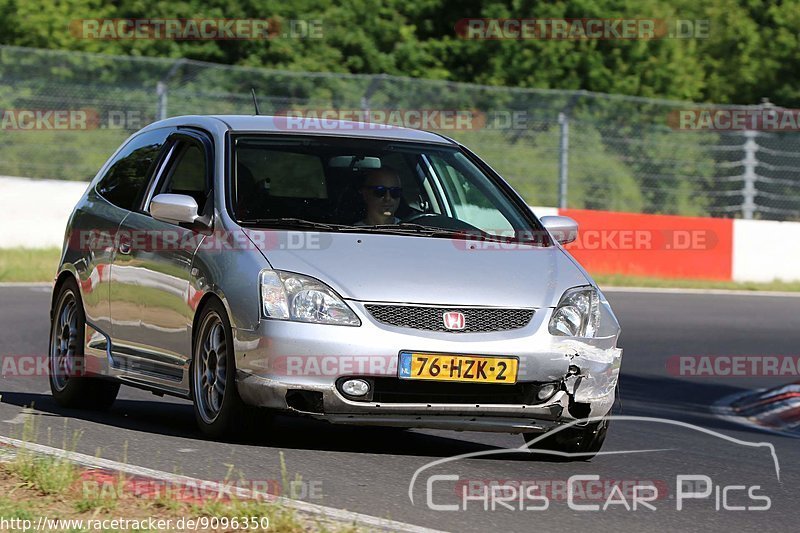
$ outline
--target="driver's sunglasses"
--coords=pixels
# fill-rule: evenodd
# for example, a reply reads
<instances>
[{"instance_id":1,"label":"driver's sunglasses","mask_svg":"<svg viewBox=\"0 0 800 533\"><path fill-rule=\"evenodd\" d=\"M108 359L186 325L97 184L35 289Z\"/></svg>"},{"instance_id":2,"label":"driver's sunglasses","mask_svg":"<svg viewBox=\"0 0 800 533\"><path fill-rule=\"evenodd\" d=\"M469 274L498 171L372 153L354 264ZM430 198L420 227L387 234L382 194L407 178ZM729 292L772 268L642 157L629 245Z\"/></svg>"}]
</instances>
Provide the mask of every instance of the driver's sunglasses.
<instances>
[{"instance_id":1,"label":"driver's sunglasses","mask_svg":"<svg viewBox=\"0 0 800 533\"><path fill-rule=\"evenodd\" d=\"M391 198L396 199L400 198L402 194L402 187L371 186L368 186L364 188L371 190L376 198L383 198L388 190Z\"/></svg>"}]
</instances>

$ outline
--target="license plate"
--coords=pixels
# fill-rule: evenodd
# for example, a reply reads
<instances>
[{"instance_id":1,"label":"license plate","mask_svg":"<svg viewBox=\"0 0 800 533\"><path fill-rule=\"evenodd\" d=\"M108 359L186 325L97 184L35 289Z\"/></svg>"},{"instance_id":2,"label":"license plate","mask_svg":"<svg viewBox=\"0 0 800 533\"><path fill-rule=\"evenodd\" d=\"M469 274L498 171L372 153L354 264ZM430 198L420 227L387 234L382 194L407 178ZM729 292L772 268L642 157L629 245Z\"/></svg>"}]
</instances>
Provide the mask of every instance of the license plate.
<instances>
[{"instance_id":1,"label":"license plate","mask_svg":"<svg viewBox=\"0 0 800 533\"><path fill-rule=\"evenodd\" d=\"M498 357L463 355L454 355L435 353L401 352L398 370L400 379L408 379L509 384L516 384L518 368L518 359L513 357Z\"/></svg>"}]
</instances>

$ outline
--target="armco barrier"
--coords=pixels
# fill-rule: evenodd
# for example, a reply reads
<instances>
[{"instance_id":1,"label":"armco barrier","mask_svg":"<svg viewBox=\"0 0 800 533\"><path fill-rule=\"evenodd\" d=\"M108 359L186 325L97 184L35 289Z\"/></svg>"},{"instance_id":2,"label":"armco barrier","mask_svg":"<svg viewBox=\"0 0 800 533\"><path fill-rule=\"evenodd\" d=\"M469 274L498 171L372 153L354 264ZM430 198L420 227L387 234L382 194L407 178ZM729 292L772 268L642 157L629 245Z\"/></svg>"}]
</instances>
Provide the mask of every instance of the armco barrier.
<instances>
[{"instance_id":1,"label":"armco barrier","mask_svg":"<svg viewBox=\"0 0 800 533\"><path fill-rule=\"evenodd\" d=\"M787 222L650 215L533 206L533 210L539 217L559 214L572 217L579 223L579 239L566 248L592 274L616 274L671 278L749 281L800 281L800 222ZM75 204L88 185L84 182L0 177L0 249L14 247L40 248L61 246L66 223Z\"/></svg>"}]
</instances>

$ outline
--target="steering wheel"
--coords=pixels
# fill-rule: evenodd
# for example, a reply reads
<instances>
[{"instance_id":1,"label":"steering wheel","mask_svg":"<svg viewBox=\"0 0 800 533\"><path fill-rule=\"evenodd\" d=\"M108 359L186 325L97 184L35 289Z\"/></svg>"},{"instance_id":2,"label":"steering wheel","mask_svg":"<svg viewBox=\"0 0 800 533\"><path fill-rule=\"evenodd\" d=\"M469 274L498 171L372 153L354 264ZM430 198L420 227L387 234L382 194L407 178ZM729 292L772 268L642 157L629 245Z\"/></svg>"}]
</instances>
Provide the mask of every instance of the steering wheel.
<instances>
[{"instance_id":1,"label":"steering wheel","mask_svg":"<svg viewBox=\"0 0 800 533\"><path fill-rule=\"evenodd\" d=\"M402 222L413 222L420 219L426 218L437 217L442 216L435 213L429 213L423 212L421 213L417 213L410 216L402 220Z\"/></svg>"}]
</instances>

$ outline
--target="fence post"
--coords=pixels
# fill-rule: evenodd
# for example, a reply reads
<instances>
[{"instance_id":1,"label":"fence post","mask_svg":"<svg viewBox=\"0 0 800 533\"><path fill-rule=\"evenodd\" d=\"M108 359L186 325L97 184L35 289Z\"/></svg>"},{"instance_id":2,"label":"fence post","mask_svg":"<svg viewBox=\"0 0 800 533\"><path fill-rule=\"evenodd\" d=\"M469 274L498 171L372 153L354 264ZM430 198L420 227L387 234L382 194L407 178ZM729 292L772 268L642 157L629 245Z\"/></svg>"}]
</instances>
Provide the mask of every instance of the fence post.
<instances>
[{"instance_id":1,"label":"fence post","mask_svg":"<svg viewBox=\"0 0 800 533\"><path fill-rule=\"evenodd\" d=\"M157 84L157 96L158 100L157 115L156 114L158 120L165 120L168 116L167 110L168 94L168 87L167 83L183 65L187 63L186 58L180 58L172 65L166 74Z\"/></svg>"},{"instance_id":2,"label":"fence post","mask_svg":"<svg viewBox=\"0 0 800 533\"><path fill-rule=\"evenodd\" d=\"M569 141L569 123L566 113L560 112L558 116L558 121L560 126L559 163L559 194L558 192L559 208L563 209L567 207L568 181L568 163Z\"/></svg>"},{"instance_id":3,"label":"fence post","mask_svg":"<svg viewBox=\"0 0 800 533\"><path fill-rule=\"evenodd\" d=\"M159 81L157 84L157 92L158 104L156 116L158 120L163 120L167 118L167 86L165 82Z\"/></svg>"},{"instance_id":4,"label":"fence post","mask_svg":"<svg viewBox=\"0 0 800 533\"><path fill-rule=\"evenodd\" d=\"M386 73L372 76L370 83L361 99L361 109L364 114L363 122L370 122L371 98L381 87L384 81L388 76Z\"/></svg>"},{"instance_id":5,"label":"fence post","mask_svg":"<svg viewBox=\"0 0 800 533\"><path fill-rule=\"evenodd\" d=\"M752 219L756 209L755 199L756 193L755 183L757 179L756 170L757 159L756 158L756 153L758 146L755 140L756 135L756 131L746 130L744 133L745 140L743 148L744 152L744 158L742 162L744 170L743 176L742 201L741 207L743 219Z\"/></svg>"}]
</instances>

